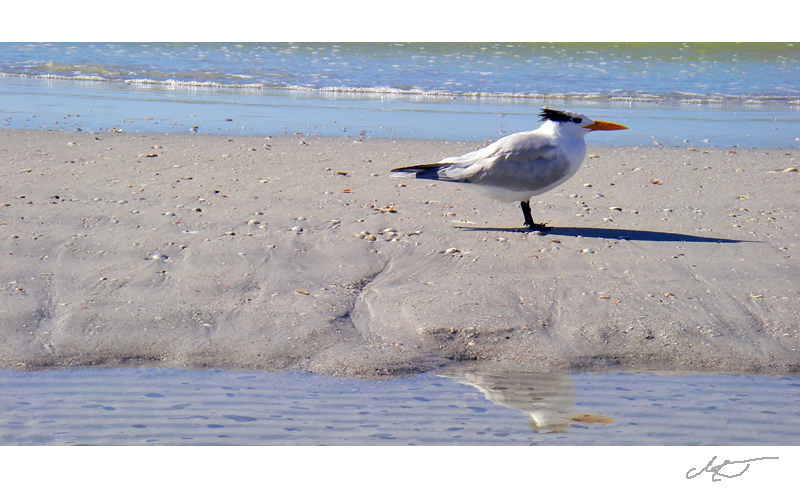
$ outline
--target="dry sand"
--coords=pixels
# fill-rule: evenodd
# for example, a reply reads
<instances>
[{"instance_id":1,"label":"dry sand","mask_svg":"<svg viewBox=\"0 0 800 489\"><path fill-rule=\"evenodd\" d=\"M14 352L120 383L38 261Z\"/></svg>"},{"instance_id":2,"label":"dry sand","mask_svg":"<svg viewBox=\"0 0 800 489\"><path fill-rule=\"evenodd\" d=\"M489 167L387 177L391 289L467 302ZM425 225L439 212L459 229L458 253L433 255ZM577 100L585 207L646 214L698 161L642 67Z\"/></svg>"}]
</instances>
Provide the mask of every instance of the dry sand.
<instances>
[{"instance_id":1,"label":"dry sand","mask_svg":"<svg viewBox=\"0 0 800 489\"><path fill-rule=\"evenodd\" d=\"M434 161L478 147L473 143L406 140L298 137L271 138L215 136L58 133L5 130L0 135L0 367L13 369L90 365L206 366L269 370L295 369L339 376L368 376L419 372L460 361L498 362L536 370L568 372L609 368L780 373L797 371L800 360L800 270L797 264L800 198L800 172L782 170L799 165L792 150L698 150L658 147L592 147L579 174L532 205L534 220L554 226L548 235L519 232L523 215L517 206L491 201L466 186L390 177L390 168Z\"/></svg>"}]
</instances>

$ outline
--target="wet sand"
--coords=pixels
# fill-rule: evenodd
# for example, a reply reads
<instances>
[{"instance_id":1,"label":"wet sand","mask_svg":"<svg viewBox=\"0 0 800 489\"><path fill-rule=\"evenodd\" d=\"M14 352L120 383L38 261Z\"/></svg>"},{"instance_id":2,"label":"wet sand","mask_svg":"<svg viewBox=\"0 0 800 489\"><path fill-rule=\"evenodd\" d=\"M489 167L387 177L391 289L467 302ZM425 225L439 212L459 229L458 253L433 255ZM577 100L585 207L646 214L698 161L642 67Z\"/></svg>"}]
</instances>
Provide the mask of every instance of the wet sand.
<instances>
[{"instance_id":1,"label":"wet sand","mask_svg":"<svg viewBox=\"0 0 800 489\"><path fill-rule=\"evenodd\" d=\"M653 147L591 147L583 167L572 180L532 202L533 218L553 227L548 235L521 232L522 214L517 206L491 201L466 186L391 177L391 168L434 161L477 148L475 143L409 140L297 137L278 138L184 135L99 134L0 130L0 368L21 369L91 365L206 367L275 371L291 369L328 375L363 377L410 374L466 361L512 364L529 369L561 373L612 369L779 373L796 372L800 363L800 296L798 292L798 177L796 156L791 149L736 150Z\"/></svg>"}]
</instances>

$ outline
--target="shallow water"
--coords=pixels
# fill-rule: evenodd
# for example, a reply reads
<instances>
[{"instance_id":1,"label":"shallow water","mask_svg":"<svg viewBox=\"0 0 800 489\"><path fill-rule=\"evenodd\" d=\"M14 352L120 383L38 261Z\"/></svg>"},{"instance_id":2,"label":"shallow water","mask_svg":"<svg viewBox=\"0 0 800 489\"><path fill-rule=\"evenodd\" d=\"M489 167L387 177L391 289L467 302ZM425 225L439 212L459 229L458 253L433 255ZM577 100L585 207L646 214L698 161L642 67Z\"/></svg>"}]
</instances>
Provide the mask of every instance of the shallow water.
<instances>
[{"instance_id":1,"label":"shallow water","mask_svg":"<svg viewBox=\"0 0 800 489\"><path fill-rule=\"evenodd\" d=\"M691 105L676 103L569 101L557 99L486 99L429 97L422 95L386 94L361 94L267 90L256 91L206 88L131 87L90 81L56 80L36 80L0 77L0 128L100 133L114 131L139 133L208 134L275 136L301 134L358 139L369 137L488 141L516 132L532 130L538 126L540 108L545 106L581 112L597 119L623 123L630 130L589 134L586 142L591 145L665 145L689 147L796 147L800 142L800 111L795 106L765 105Z\"/></svg>"},{"instance_id":2,"label":"shallow water","mask_svg":"<svg viewBox=\"0 0 800 489\"><path fill-rule=\"evenodd\" d=\"M543 445L547 446L636 445L796 445L800 439L800 377L751 377L726 375L584 374L560 375L465 369L444 371L385 381L346 380L299 373L278 374L213 370L194 371L151 368L125 368L26 372L0 371L0 444L7 445Z\"/></svg>"}]
</instances>

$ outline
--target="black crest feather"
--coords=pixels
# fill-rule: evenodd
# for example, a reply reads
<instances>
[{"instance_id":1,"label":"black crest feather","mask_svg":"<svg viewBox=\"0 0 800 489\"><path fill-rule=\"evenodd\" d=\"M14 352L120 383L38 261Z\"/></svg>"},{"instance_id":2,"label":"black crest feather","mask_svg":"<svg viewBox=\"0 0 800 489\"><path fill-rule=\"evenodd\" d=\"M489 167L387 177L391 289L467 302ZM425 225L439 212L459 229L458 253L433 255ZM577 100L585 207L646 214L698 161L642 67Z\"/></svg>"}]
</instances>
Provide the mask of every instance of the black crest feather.
<instances>
[{"instance_id":1,"label":"black crest feather","mask_svg":"<svg viewBox=\"0 0 800 489\"><path fill-rule=\"evenodd\" d=\"M544 108L540 114L541 118L540 121L567 122L571 122L580 123L582 118L577 117L573 114L569 112L561 111L552 109Z\"/></svg>"}]
</instances>

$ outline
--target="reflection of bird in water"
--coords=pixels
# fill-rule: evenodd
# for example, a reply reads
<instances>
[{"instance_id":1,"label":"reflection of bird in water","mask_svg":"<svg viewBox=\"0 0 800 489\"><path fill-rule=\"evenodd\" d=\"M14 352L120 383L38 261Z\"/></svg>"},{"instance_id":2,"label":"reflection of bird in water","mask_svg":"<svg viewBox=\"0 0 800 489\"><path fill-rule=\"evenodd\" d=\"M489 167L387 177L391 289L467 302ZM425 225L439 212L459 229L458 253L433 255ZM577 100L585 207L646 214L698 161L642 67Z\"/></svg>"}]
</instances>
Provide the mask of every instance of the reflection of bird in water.
<instances>
[{"instance_id":1,"label":"reflection of bird in water","mask_svg":"<svg viewBox=\"0 0 800 489\"><path fill-rule=\"evenodd\" d=\"M566 375L522 372L507 370L490 372L481 370L468 369L448 369L439 375L473 387L482 393L486 399L498 405L523 412L530 417L530 425L536 433L566 432L572 424L594 424L607 425L614 422L613 418L597 415L578 413L574 411L577 392L574 381Z\"/></svg>"}]
</instances>

